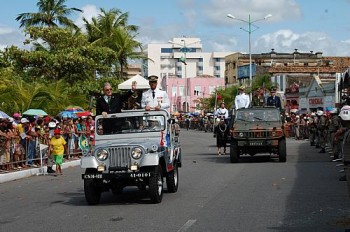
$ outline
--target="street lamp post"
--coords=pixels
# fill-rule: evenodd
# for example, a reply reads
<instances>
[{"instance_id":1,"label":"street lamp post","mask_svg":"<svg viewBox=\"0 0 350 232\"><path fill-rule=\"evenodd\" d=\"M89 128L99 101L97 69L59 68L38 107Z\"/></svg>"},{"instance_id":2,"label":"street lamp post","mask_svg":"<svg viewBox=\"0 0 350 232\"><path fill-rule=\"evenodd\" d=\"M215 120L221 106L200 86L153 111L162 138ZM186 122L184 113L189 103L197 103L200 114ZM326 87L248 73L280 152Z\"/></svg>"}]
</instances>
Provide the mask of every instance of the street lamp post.
<instances>
[{"instance_id":1,"label":"street lamp post","mask_svg":"<svg viewBox=\"0 0 350 232\"><path fill-rule=\"evenodd\" d=\"M188 108L187 97L188 93L187 80L187 70L186 65L187 67L186 59L186 55L188 48L186 46L186 42L183 38L181 41L183 42L183 47L181 49L182 53L183 51L184 57L183 63L184 67L184 71L185 87L185 112L188 112Z\"/></svg>"},{"instance_id":2,"label":"street lamp post","mask_svg":"<svg viewBox=\"0 0 350 232\"><path fill-rule=\"evenodd\" d=\"M240 21L244 22L248 24L248 29L243 28L241 27L242 30L248 32L249 38L249 79L250 83L249 83L251 91L250 96L251 98L252 96L252 63L251 44L251 33L258 29L259 27L254 24L255 22L265 20L273 16L270 14L266 15L264 18L251 21L251 17L249 13L248 17L248 21L236 17L230 14L228 14L227 17Z\"/></svg>"},{"instance_id":3,"label":"street lamp post","mask_svg":"<svg viewBox=\"0 0 350 232\"><path fill-rule=\"evenodd\" d=\"M187 67L186 58L186 54L189 50L189 49L186 44L186 40L185 39L181 39L181 42L183 42L183 44L179 44L172 41L168 41L169 43L181 46L180 51L184 54L183 59L180 59L184 66L184 70L185 88L185 112L188 112L188 107L189 105L187 101L188 90L187 81L187 70L186 65ZM192 43L189 44L194 44L200 42L200 40Z\"/></svg>"}]
</instances>

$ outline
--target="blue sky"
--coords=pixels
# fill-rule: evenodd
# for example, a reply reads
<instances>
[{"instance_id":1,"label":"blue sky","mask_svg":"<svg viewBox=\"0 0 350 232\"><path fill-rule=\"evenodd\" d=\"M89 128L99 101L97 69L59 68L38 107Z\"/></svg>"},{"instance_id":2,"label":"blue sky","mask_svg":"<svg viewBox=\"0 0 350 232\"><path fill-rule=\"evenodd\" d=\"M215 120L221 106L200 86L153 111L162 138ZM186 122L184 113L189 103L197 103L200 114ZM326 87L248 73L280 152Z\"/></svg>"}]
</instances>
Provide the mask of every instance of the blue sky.
<instances>
[{"instance_id":1,"label":"blue sky","mask_svg":"<svg viewBox=\"0 0 350 232\"><path fill-rule=\"evenodd\" d=\"M161 42L165 43L175 37L197 37L201 39L204 51L209 52L217 51L248 52L248 33L240 29L240 27L246 28L248 24L226 17L227 13L241 19L248 20L249 13L252 20L260 19L269 14L273 14L271 18L256 23L259 29L251 33L252 53L270 52L272 47L277 52L293 52L295 48L303 52L323 52L323 56L350 56L350 0L66 0L66 6L84 9L84 14L77 14L70 16L78 25L82 24L81 17L83 16L88 19L99 14L100 8L108 9L117 8L124 12L129 12L129 23L141 27L137 39L144 44ZM18 23L15 19L18 14L26 12L37 12L36 0L12 0L3 2L0 17L0 48L10 45L22 46L24 38Z\"/></svg>"}]
</instances>

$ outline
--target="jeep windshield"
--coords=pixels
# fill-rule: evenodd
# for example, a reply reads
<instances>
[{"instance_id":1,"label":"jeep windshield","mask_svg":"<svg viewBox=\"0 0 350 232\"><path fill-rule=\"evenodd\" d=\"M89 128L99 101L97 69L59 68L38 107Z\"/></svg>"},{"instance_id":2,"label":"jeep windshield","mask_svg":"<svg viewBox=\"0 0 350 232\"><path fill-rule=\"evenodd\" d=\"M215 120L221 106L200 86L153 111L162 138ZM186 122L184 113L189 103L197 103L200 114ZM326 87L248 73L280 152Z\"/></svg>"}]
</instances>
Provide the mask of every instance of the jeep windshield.
<instances>
[{"instance_id":1,"label":"jeep windshield","mask_svg":"<svg viewBox=\"0 0 350 232\"><path fill-rule=\"evenodd\" d=\"M118 116L117 114L112 117L103 118L99 118L96 124L97 132L98 135L122 134L136 133L155 132L165 130L165 119L163 115L153 115L151 116L146 113L142 115L132 116L123 116L125 115Z\"/></svg>"},{"instance_id":2,"label":"jeep windshield","mask_svg":"<svg viewBox=\"0 0 350 232\"><path fill-rule=\"evenodd\" d=\"M253 110L255 109L238 110L236 114L235 121L253 122L260 121L271 122L276 121L280 121L280 115L278 110L273 109L269 109L263 108L265 109Z\"/></svg>"}]
</instances>

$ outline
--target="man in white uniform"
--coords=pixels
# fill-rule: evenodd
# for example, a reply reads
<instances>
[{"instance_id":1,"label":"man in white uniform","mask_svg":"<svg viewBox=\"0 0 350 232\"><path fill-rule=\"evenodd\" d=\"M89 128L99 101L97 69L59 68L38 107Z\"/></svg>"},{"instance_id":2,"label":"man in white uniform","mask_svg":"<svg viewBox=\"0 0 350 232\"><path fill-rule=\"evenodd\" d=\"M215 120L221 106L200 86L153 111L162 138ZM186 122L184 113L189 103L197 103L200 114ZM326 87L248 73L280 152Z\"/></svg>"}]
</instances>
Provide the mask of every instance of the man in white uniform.
<instances>
[{"instance_id":1,"label":"man in white uniform","mask_svg":"<svg viewBox=\"0 0 350 232\"><path fill-rule=\"evenodd\" d=\"M248 108L250 104L250 99L248 95L244 93L244 86L243 88L242 86L238 88L239 93L235 98L235 109L237 110L241 108Z\"/></svg>"},{"instance_id":2,"label":"man in white uniform","mask_svg":"<svg viewBox=\"0 0 350 232\"><path fill-rule=\"evenodd\" d=\"M153 75L148 77L149 81L150 89L142 94L141 107L148 111L152 109L157 110L164 109L168 109L170 106L170 104L168 96L166 92L161 90L157 88L157 85L158 77Z\"/></svg>"}]
</instances>

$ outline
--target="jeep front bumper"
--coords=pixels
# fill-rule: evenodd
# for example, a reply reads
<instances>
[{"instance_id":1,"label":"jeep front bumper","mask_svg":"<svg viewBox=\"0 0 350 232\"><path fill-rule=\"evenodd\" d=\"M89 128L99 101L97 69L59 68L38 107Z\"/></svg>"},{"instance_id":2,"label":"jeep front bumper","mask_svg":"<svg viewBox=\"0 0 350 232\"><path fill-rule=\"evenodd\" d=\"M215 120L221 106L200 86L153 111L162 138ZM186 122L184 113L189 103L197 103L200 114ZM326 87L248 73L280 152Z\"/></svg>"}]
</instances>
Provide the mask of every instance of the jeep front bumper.
<instances>
[{"instance_id":1,"label":"jeep front bumper","mask_svg":"<svg viewBox=\"0 0 350 232\"><path fill-rule=\"evenodd\" d=\"M99 180L108 179L129 179L144 178L148 178L154 175L153 174L152 172L125 172L123 173L94 173L82 174L82 179L101 179Z\"/></svg>"}]
</instances>

